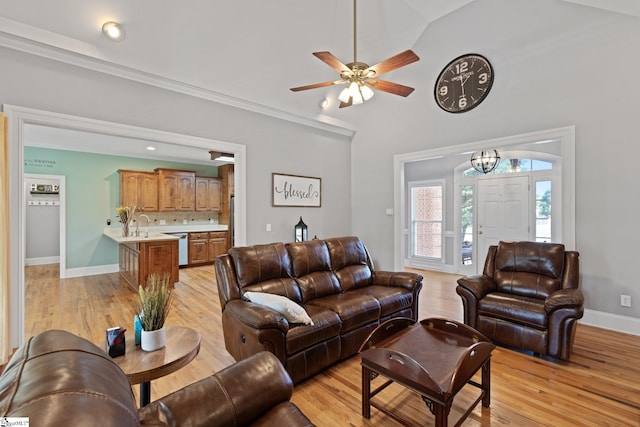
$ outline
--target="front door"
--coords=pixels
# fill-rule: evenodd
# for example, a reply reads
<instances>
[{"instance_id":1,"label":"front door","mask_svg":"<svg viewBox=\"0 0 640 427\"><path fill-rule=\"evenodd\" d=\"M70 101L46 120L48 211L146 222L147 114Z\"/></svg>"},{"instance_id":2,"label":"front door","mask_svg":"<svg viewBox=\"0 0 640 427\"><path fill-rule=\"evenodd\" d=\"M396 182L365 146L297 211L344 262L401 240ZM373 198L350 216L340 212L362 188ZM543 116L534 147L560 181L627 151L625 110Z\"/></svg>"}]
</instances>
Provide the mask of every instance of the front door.
<instances>
[{"instance_id":1,"label":"front door","mask_svg":"<svg viewBox=\"0 0 640 427\"><path fill-rule=\"evenodd\" d=\"M478 179L478 185L477 246L478 263L476 263L477 272L482 273L488 249L492 245L497 245L499 241L510 241L529 240L529 176L523 176L507 177L502 176L498 177Z\"/></svg>"}]
</instances>

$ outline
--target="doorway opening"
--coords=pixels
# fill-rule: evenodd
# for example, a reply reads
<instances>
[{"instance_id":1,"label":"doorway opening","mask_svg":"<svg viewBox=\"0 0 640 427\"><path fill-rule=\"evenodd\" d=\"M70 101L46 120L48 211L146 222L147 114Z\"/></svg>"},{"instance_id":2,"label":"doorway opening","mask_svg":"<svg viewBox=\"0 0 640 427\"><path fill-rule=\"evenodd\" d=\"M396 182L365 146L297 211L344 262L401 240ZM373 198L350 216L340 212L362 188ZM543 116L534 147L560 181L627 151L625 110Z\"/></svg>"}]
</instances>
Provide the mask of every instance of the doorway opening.
<instances>
[{"instance_id":1,"label":"doorway opening","mask_svg":"<svg viewBox=\"0 0 640 427\"><path fill-rule=\"evenodd\" d=\"M64 278L66 269L66 177L61 175L37 174L25 174L24 175L25 251L24 266L44 264L59 264L60 278Z\"/></svg>"},{"instance_id":2,"label":"doorway opening","mask_svg":"<svg viewBox=\"0 0 640 427\"><path fill-rule=\"evenodd\" d=\"M510 223L501 222L502 229L498 234L503 239L539 239L549 238L562 243L569 249L575 248L575 127L561 128L457 145L449 147L394 156L394 210L399 213L394 219L394 268L401 269L408 266L465 274L473 274L484 265L479 243L489 246L491 234L484 235L490 224L486 221L499 214L508 219ZM447 208L442 231L444 259L438 262L417 262L411 258L412 240L410 195L408 191L410 182L434 180L444 180L449 190L442 201ZM509 160L518 159L532 159L553 163L553 168L545 172L533 171L523 166L520 170L516 166L508 175L508 180L503 181L507 174L473 176L465 173L470 167L469 159L474 151L498 148ZM544 218L544 201L545 197L552 197L554 217ZM478 199L487 200L492 191L498 191L494 206L488 202L478 206ZM512 237L506 236L504 227L520 230ZM504 212L494 211L502 203L507 208L501 208ZM546 194L545 186L554 190Z\"/></svg>"},{"instance_id":3,"label":"doorway opening","mask_svg":"<svg viewBox=\"0 0 640 427\"><path fill-rule=\"evenodd\" d=\"M18 347L23 343L25 332L25 238L26 234L25 223L24 164L25 130L32 125L57 129L67 129L93 133L102 137L120 137L141 143L143 148L151 141L185 149L197 148L207 152L213 150L234 154L235 161L234 185L236 189L235 197L234 228L236 244L241 245L246 244L246 149L244 145L139 127L22 107L6 105L2 108L9 121L9 158L11 246L11 265L17 266L11 270L11 346ZM59 262L62 274L63 258Z\"/></svg>"}]
</instances>

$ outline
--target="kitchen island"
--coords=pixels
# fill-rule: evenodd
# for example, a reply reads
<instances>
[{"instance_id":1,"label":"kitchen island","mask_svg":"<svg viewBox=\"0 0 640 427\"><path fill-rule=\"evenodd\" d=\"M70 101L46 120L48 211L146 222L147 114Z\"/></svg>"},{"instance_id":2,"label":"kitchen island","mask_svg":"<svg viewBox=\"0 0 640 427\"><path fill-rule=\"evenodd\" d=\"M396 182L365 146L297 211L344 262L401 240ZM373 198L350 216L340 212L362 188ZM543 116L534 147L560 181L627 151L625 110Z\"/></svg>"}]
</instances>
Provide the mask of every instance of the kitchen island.
<instances>
[{"instance_id":1,"label":"kitchen island","mask_svg":"<svg viewBox=\"0 0 640 427\"><path fill-rule=\"evenodd\" d=\"M161 277L168 273L171 287L179 281L178 244L179 237L158 232L143 233L139 236L123 237L121 229L111 228L104 231L105 235L119 244L119 271L122 278L137 292L139 285L145 286L149 276L155 274Z\"/></svg>"},{"instance_id":2,"label":"kitchen island","mask_svg":"<svg viewBox=\"0 0 640 427\"><path fill-rule=\"evenodd\" d=\"M171 286L179 281L180 251L187 250L187 246L180 248L180 244L187 241L172 233L188 233L188 266L195 266L212 263L217 255L224 253L228 250L228 226L220 224L175 224L144 227L140 227L138 236L123 237L121 227L105 227L102 234L119 244L119 270L121 275L136 292L139 284L145 285L146 281L150 275L155 273L161 277L166 272L170 274Z\"/></svg>"}]
</instances>

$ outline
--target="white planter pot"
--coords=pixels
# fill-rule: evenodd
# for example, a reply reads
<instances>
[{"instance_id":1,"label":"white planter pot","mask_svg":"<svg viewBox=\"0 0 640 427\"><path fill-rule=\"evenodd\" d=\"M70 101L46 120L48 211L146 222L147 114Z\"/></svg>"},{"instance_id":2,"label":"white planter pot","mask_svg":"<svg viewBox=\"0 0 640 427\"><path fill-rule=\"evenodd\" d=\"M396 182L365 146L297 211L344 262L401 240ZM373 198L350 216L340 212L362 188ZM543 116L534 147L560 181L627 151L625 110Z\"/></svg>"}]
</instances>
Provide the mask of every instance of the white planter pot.
<instances>
[{"instance_id":1,"label":"white planter pot","mask_svg":"<svg viewBox=\"0 0 640 427\"><path fill-rule=\"evenodd\" d=\"M160 329L152 331L141 330L141 346L142 350L150 352L158 350L162 348L166 345L166 330L164 326Z\"/></svg>"}]
</instances>

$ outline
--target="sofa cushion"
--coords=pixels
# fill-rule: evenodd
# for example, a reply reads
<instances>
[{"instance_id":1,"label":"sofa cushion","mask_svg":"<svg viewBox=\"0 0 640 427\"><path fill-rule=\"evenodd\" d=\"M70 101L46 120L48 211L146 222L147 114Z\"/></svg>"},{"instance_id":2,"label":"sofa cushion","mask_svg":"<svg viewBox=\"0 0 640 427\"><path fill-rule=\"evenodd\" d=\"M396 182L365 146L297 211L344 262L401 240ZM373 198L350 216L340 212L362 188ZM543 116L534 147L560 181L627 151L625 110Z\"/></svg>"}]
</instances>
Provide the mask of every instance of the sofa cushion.
<instances>
[{"instance_id":1,"label":"sofa cushion","mask_svg":"<svg viewBox=\"0 0 640 427\"><path fill-rule=\"evenodd\" d=\"M299 277L317 271L330 271L331 267L328 248L323 240L312 240L311 241L288 243L285 245L290 257L294 276Z\"/></svg>"},{"instance_id":2,"label":"sofa cushion","mask_svg":"<svg viewBox=\"0 0 640 427\"><path fill-rule=\"evenodd\" d=\"M504 293L496 292L489 294L479 301L478 306L478 315L483 316L501 319L514 323L540 329L544 329L548 327L548 319L544 307L544 300L534 298L522 297Z\"/></svg>"},{"instance_id":3,"label":"sofa cushion","mask_svg":"<svg viewBox=\"0 0 640 427\"><path fill-rule=\"evenodd\" d=\"M257 292L245 292L243 296L245 298L251 302L265 306L274 310L284 315L288 322L296 324L296 323L308 325L313 325L313 322L305 310L305 309L288 298L284 296L267 293Z\"/></svg>"},{"instance_id":4,"label":"sofa cushion","mask_svg":"<svg viewBox=\"0 0 640 427\"><path fill-rule=\"evenodd\" d=\"M382 318L396 312L406 309L410 309L412 307L413 299L413 293L409 290L399 287L371 285L371 286L366 287L349 291L349 293L358 294L362 294L371 296L377 300L380 306L380 314Z\"/></svg>"},{"instance_id":5,"label":"sofa cushion","mask_svg":"<svg viewBox=\"0 0 640 427\"><path fill-rule=\"evenodd\" d=\"M531 242L500 242L495 255L495 270L494 279L499 291L528 297L545 298L561 288L564 269L564 245L547 243Z\"/></svg>"},{"instance_id":6,"label":"sofa cushion","mask_svg":"<svg viewBox=\"0 0 640 427\"><path fill-rule=\"evenodd\" d=\"M338 315L334 312L322 306L305 305L305 309L313 321L313 325L303 325L292 327L288 332L286 338L286 353L290 355L324 341L328 340L333 337L339 336L342 324Z\"/></svg>"},{"instance_id":7,"label":"sofa cushion","mask_svg":"<svg viewBox=\"0 0 640 427\"><path fill-rule=\"evenodd\" d=\"M338 314L342 323L341 334L347 332L366 324L379 321L380 315L380 305L376 299L369 295L350 292L346 292L338 294L331 295L313 300L304 306L317 305L333 311Z\"/></svg>"},{"instance_id":8,"label":"sofa cushion","mask_svg":"<svg viewBox=\"0 0 640 427\"><path fill-rule=\"evenodd\" d=\"M329 253L331 262L331 266L339 282L343 292L348 290L365 286L369 286L372 282L372 269L367 252L362 242L356 237L340 237L325 240Z\"/></svg>"},{"instance_id":9,"label":"sofa cushion","mask_svg":"<svg viewBox=\"0 0 640 427\"><path fill-rule=\"evenodd\" d=\"M228 252L234 266L238 283L242 291L265 292L285 296L298 303L302 301L300 291L296 282L293 278L290 257L283 243L275 243L263 245L256 245L249 247L239 247L231 248Z\"/></svg>"},{"instance_id":10,"label":"sofa cushion","mask_svg":"<svg viewBox=\"0 0 640 427\"><path fill-rule=\"evenodd\" d=\"M320 240L312 240L312 241L288 243L286 247L292 261L292 269L300 290L303 302L308 302L313 299L341 292L340 284L331 270L329 254L326 244Z\"/></svg>"}]
</instances>

